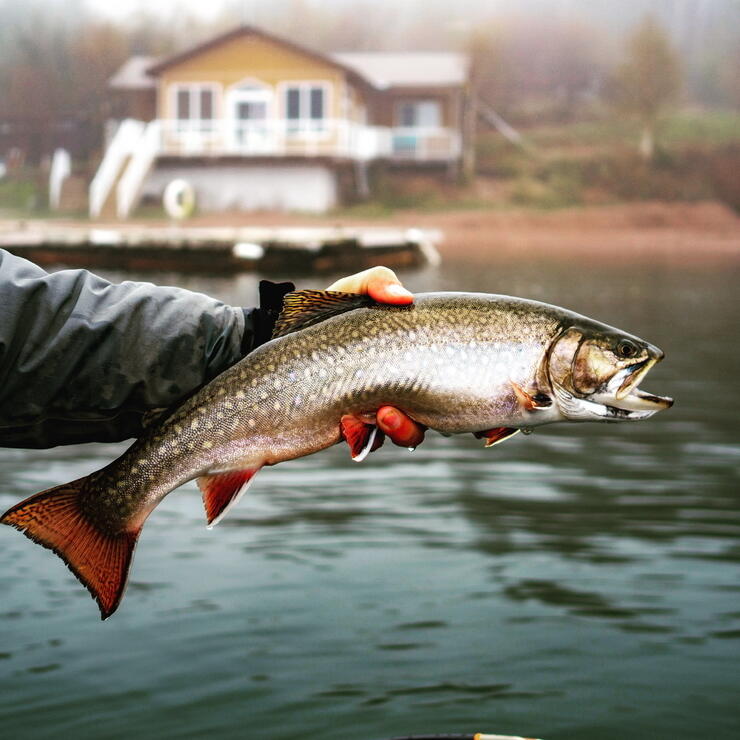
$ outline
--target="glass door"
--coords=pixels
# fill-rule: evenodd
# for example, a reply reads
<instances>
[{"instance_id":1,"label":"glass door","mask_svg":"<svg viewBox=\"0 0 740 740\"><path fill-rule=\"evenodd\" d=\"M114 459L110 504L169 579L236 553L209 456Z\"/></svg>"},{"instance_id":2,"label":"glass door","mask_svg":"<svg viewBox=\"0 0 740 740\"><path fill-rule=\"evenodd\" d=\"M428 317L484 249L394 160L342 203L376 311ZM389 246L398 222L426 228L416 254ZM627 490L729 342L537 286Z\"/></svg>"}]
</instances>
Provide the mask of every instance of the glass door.
<instances>
[{"instance_id":1,"label":"glass door","mask_svg":"<svg viewBox=\"0 0 740 740\"><path fill-rule=\"evenodd\" d=\"M270 116L273 96L272 89L260 84L249 83L237 86L229 92L232 127L232 146L241 153L248 154L265 154L270 152L275 132L273 131L274 123Z\"/></svg>"}]
</instances>

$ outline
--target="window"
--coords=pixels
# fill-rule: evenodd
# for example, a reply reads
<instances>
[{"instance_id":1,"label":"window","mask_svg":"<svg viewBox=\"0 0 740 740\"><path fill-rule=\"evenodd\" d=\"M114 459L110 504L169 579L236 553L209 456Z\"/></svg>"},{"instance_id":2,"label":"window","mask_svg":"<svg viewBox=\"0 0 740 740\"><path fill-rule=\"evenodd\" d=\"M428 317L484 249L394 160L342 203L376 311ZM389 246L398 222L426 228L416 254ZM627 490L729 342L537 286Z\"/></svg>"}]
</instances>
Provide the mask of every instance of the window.
<instances>
[{"instance_id":1,"label":"window","mask_svg":"<svg viewBox=\"0 0 740 740\"><path fill-rule=\"evenodd\" d=\"M323 88L314 87L310 89L310 118L316 120L324 118L324 92Z\"/></svg>"},{"instance_id":2,"label":"window","mask_svg":"<svg viewBox=\"0 0 740 740\"><path fill-rule=\"evenodd\" d=\"M213 93L212 89L204 89L206 88L200 90L200 118L206 120L211 120L213 117Z\"/></svg>"},{"instance_id":3,"label":"window","mask_svg":"<svg viewBox=\"0 0 740 740\"><path fill-rule=\"evenodd\" d=\"M212 120L214 116L215 91L213 85L195 84L176 85L175 106L176 119L181 120Z\"/></svg>"},{"instance_id":4,"label":"window","mask_svg":"<svg viewBox=\"0 0 740 740\"><path fill-rule=\"evenodd\" d=\"M327 86L313 83L291 83L285 87L285 114L287 119L294 124L289 128L294 131L299 128L309 128L313 130L319 130L323 128L322 123L326 117L327 99Z\"/></svg>"},{"instance_id":5,"label":"window","mask_svg":"<svg viewBox=\"0 0 740 740\"><path fill-rule=\"evenodd\" d=\"M397 111L397 125L401 127L414 128L437 128L441 126L441 107L439 101L435 100L420 100L416 101L404 101L398 104Z\"/></svg>"},{"instance_id":6,"label":"window","mask_svg":"<svg viewBox=\"0 0 740 740\"><path fill-rule=\"evenodd\" d=\"M286 116L289 120L293 120L301 118L300 111L300 88L288 88L286 94Z\"/></svg>"}]
</instances>

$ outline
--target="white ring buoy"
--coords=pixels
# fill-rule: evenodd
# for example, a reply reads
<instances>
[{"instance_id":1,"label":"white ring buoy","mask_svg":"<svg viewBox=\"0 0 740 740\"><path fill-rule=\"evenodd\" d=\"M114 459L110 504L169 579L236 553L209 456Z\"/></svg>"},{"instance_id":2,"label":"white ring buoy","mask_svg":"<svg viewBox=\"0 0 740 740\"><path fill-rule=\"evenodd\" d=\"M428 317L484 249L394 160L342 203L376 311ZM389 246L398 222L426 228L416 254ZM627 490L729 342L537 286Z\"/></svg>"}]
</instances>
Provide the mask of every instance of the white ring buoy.
<instances>
[{"instance_id":1,"label":"white ring buoy","mask_svg":"<svg viewBox=\"0 0 740 740\"><path fill-rule=\"evenodd\" d=\"M168 183L164 191L163 198L163 205L167 215L174 219L181 220L186 218L193 214L195 203L195 193L193 188L188 181L181 179L176 179Z\"/></svg>"}]
</instances>

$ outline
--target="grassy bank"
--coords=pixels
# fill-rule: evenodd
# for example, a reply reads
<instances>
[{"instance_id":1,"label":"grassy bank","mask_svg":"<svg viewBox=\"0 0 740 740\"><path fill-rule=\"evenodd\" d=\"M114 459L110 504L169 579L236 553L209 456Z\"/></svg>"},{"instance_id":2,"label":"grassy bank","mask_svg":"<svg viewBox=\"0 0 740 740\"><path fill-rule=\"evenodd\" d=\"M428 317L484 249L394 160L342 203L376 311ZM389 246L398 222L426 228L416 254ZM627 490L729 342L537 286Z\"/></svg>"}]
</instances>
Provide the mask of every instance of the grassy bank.
<instances>
[{"instance_id":1,"label":"grassy bank","mask_svg":"<svg viewBox=\"0 0 740 740\"><path fill-rule=\"evenodd\" d=\"M639 127L634 123L613 118L555 126L544 126L523 131L526 144L524 148L515 146L493 133L480 134L478 145L478 170L480 178L498 181L501 202L515 205L545 208L642 200L689 201L717 199L740 211L740 114L721 112L684 112L661 122L658 133L658 148L652 161L646 162L638 154Z\"/></svg>"},{"instance_id":2,"label":"grassy bank","mask_svg":"<svg viewBox=\"0 0 740 740\"><path fill-rule=\"evenodd\" d=\"M646 162L638 155L639 128L635 123L607 115L592 120L523 129L524 146L515 146L495 132L480 131L477 143L477 176L467 185L453 183L440 174L398 174L391 168L375 167L371 174L372 199L333 211L331 218L383 219L401 211L509 210L513 208L549 209L646 201L689 202L718 200L740 213L740 113L713 111L687 111L663 120L658 133L658 149L652 162ZM38 171L27 170L0 180L0 216L13 218L59 216L48 212L45 180ZM136 218L161 219L164 213L159 205L147 205L137 210Z\"/></svg>"}]
</instances>

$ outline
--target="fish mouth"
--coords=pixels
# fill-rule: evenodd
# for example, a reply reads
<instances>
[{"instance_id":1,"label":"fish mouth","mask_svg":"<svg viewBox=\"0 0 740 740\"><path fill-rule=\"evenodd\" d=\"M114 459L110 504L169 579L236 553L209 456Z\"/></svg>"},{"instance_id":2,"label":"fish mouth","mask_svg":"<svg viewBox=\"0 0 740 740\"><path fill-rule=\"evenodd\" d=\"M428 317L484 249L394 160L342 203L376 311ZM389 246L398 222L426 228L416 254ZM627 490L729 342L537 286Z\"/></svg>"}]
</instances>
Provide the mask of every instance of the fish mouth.
<instances>
[{"instance_id":1,"label":"fish mouth","mask_svg":"<svg viewBox=\"0 0 740 740\"><path fill-rule=\"evenodd\" d=\"M660 396L641 390L638 386L653 366L659 362L663 356L662 352L617 372L607 385L606 393L594 395L593 400L607 408L607 418L636 420L647 418L660 411L671 407L674 402L672 398Z\"/></svg>"}]
</instances>

